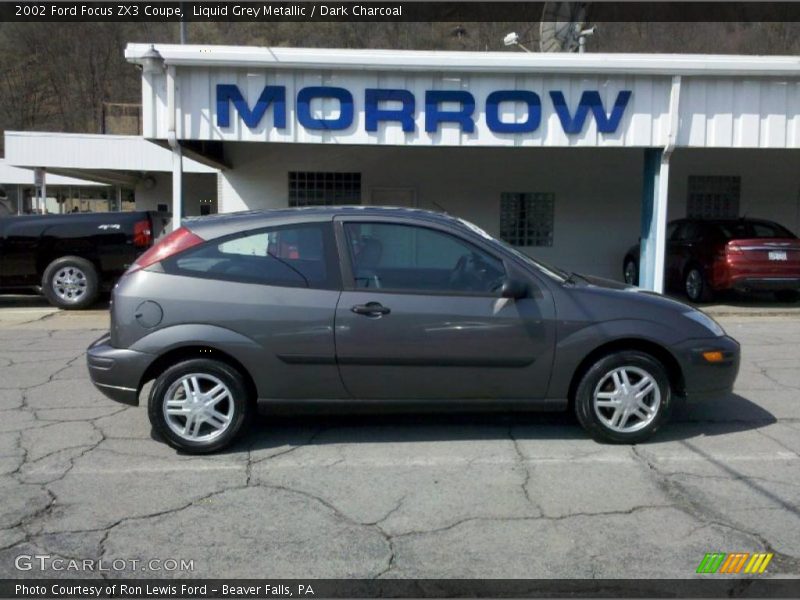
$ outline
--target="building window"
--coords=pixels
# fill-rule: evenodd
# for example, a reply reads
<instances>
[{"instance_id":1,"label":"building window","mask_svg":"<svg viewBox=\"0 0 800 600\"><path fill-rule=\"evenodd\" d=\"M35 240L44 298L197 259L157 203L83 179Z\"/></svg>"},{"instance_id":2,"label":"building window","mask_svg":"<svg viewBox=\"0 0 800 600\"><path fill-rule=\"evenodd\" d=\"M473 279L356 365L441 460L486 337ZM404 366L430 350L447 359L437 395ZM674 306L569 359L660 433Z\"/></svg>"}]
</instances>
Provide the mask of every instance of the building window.
<instances>
[{"instance_id":1,"label":"building window","mask_svg":"<svg viewBox=\"0 0 800 600\"><path fill-rule=\"evenodd\" d=\"M688 186L687 217L692 218L734 218L739 216L739 209L741 178L737 176L689 176Z\"/></svg>"},{"instance_id":2,"label":"building window","mask_svg":"<svg viewBox=\"0 0 800 600\"><path fill-rule=\"evenodd\" d=\"M554 204L555 196L551 193L501 193L500 237L507 242L515 246L532 246L549 247L553 245L554 218Z\"/></svg>"},{"instance_id":3,"label":"building window","mask_svg":"<svg viewBox=\"0 0 800 600\"><path fill-rule=\"evenodd\" d=\"M345 205L361 203L361 173L325 172L289 172L289 207L324 205Z\"/></svg>"}]
</instances>

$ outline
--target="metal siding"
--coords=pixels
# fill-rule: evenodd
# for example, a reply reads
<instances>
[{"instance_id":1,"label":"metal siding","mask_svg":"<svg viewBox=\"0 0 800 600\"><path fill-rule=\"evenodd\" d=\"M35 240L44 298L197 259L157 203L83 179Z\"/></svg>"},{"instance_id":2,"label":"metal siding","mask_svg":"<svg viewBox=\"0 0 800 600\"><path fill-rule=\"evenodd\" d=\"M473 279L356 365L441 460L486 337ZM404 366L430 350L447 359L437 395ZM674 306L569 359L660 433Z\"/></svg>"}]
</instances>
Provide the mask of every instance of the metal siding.
<instances>
[{"instance_id":1,"label":"metal siding","mask_svg":"<svg viewBox=\"0 0 800 600\"><path fill-rule=\"evenodd\" d=\"M472 73L434 73L408 74L373 72L354 73L232 69L178 68L178 78L182 139L215 139L227 141L266 141L270 142L472 146L584 146L660 145L659 130L648 127L633 140L626 125L644 117L644 123L653 123L653 103L659 112L666 110L667 98L653 95L654 87L664 96L668 87L662 78L642 78L579 76L488 75ZM598 134L592 115L588 117L582 134L565 135L548 92L558 89L564 91L570 110L574 111L585 89L598 89L609 110L618 92L633 86L634 92L619 131L614 134ZM282 85L286 87L287 127L281 130L272 127L273 109L269 109L259 126L251 129L233 111L231 126L222 131L215 124L215 88L220 82L237 84L251 107L266 85ZM355 112L353 125L342 131L313 131L297 125L295 100L298 89L313 85L328 85L347 88L353 95ZM485 100L489 92L501 89L528 89L540 95L543 113L540 128L530 134L500 134L490 131L486 125ZM405 133L396 123L381 123L378 133L364 131L364 90L369 87L410 89L416 98L415 133ZM425 132L425 91L433 89L468 90L476 99L475 133L464 133L457 124L443 123L437 132ZM154 88L156 92L145 112L152 112L158 120L158 128L146 131L148 137L166 137L166 90L163 76L158 77ZM337 101L313 102L312 109L324 104L320 114L329 117L336 114ZM504 118L524 118L523 106L515 108L504 107ZM636 87L646 89L641 101Z\"/></svg>"},{"instance_id":2,"label":"metal siding","mask_svg":"<svg viewBox=\"0 0 800 600\"><path fill-rule=\"evenodd\" d=\"M667 144L670 78L656 75L490 73L462 72L345 71L341 70L178 67L183 134L186 139L375 145L433 146L659 147ZM683 77L678 145L692 147L777 148L797 147L800 134L799 83L796 79L717 77ZM249 129L232 109L232 125L223 131L216 126L215 86L220 83L236 83L251 107L266 84L286 86L286 128L281 130L272 127L273 110L272 106L258 127ZM297 125L295 99L299 88L320 85L344 87L354 95L354 122L348 129L339 131L313 131ZM530 134L497 134L486 127L485 100L489 92L503 89L528 89L541 96L543 118L539 128ZM572 114L585 90L598 90L609 112L620 90L630 89L633 93L617 133L599 134L591 112L581 134L565 134L548 94L551 90L563 91ZM409 89L416 98L414 133L404 133L398 123L381 123L377 132L364 131L364 90L369 87ZM454 123L444 123L436 133L425 132L425 90L453 89L470 91L476 99L475 133L465 133ZM164 76L156 77L151 92L143 91L146 136L166 138L166 98ZM337 114L338 101L315 101L311 107L327 117ZM503 119L523 118L523 107L503 107ZM158 120L157 128L150 127L151 115Z\"/></svg>"},{"instance_id":3,"label":"metal siding","mask_svg":"<svg viewBox=\"0 0 800 600\"><path fill-rule=\"evenodd\" d=\"M799 81L767 78L692 78L683 78L680 108L681 121L678 142L678 146L721 148L797 148L800 111L797 100Z\"/></svg>"}]
</instances>

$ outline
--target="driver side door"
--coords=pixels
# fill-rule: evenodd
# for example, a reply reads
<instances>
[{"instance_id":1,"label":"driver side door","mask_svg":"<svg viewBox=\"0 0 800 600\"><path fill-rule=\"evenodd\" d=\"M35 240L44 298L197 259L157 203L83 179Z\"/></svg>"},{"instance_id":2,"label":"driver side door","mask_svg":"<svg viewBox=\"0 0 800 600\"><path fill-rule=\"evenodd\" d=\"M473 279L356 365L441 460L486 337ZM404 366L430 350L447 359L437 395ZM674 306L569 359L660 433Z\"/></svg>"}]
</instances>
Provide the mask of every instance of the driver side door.
<instances>
[{"instance_id":1,"label":"driver side door","mask_svg":"<svg viewBox=\"0 0 800 600\"><path fill-rule=\"evenodd\" d=\"M553 299L547 290L530 285L533 293L521 299L500 298L497 290L510 268L507 261L467 239L437 227L364 217L337 219L337 233L345 280L336 312L335 335L337 359L342 380L353 397L363 400L396 399L400 400L451 399L527 399L544 398L548 384L554 344Z\"/></svg>"}]
</instances>

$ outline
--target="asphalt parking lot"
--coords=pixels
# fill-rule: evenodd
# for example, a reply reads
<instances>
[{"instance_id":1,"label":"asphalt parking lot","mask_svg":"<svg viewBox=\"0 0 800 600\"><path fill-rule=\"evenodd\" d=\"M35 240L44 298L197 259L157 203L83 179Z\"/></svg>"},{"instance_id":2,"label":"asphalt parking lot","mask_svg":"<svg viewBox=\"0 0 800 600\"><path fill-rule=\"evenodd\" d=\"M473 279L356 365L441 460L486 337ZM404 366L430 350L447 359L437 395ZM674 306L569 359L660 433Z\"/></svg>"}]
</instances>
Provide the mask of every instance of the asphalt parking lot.
<instances>
[{"instance_id":1,"label":"asphalt parking lot","mask_svg":"<svg viewBox=\"0 0 800 600\"><path fill-rule=\"evenodd\" d=\"M677 409L674 420L652 443L636 446L606 446L590 441L570 415L476 415L318 418L261 420L243 441L225 453L208 457L184 456L153 439L144 407L125 407L107 400L90 385L82 350L108 327L105 310L59 313L37 299L0 300L0 577L94 576L277 577L550 578L690 578L706 552L775 552L765 576L800 577L800 319L794 310L753 311L719 310L719 322L743 344L743 363L735 394L725 400ZM17 557L37 554L70 559L193 561L193 571L146 570L141 563L110 572L54 571L51 564L21 572Z\"/></svg>"}]
</instances>

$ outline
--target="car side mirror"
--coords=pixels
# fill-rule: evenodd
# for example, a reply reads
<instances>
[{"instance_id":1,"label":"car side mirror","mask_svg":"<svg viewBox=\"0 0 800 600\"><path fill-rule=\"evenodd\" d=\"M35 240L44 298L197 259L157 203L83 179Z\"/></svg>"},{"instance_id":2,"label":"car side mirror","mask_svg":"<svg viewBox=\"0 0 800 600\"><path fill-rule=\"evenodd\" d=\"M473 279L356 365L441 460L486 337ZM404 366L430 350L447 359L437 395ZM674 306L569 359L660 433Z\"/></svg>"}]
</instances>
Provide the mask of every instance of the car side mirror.
<instances>
[{"instance_id":1,"label":"car side mirror","mask_svg":"<svg viewBox=\"0 0 800 600\"><path fill-rule=\"evenodd\" d=\"M529 287L527 283L518 279L510 278L506 278L503 283L500 290L500 296L504 298L518 299L526 297L528 295Z\"/></svg>"}]
</instances>

